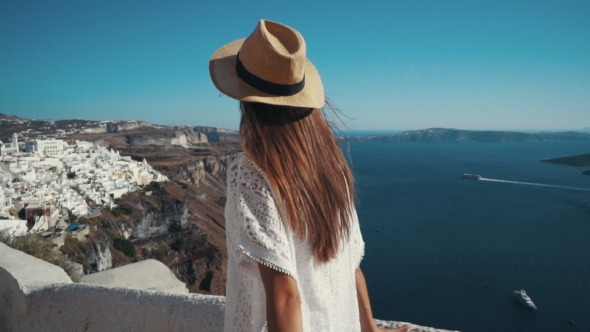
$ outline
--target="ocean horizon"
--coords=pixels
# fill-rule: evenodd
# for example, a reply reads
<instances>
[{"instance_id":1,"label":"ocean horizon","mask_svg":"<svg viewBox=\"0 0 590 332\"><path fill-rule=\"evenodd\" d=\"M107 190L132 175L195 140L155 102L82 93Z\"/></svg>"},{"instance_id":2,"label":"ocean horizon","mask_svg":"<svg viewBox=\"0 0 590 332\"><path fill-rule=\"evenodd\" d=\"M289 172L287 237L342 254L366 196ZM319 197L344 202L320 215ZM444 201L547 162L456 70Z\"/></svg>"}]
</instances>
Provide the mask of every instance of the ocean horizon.
<instances>
[{"instance_id":1,"label":"ocean horizon","mask_svg":"<svg viewBox=\"0 0 590 332\"><path fill-rule=\"evenodd\" d=\"M554 133L571 131L583 133L590 133L590 127L570 129L493 129L495 128L487 129L456 128L446 127L427 127L429 128L405 129L392 129L374 130L370 129L364 130L352 130L344 128L340 128L341 132L350 137L372 136L375 135L386 135L404 132L409 131L421 130L434 128L455 129L459 130L476 131L494 131L517 132L527 133L529 134L546 132L549 133Z\"/></svg>"}]
</instances>

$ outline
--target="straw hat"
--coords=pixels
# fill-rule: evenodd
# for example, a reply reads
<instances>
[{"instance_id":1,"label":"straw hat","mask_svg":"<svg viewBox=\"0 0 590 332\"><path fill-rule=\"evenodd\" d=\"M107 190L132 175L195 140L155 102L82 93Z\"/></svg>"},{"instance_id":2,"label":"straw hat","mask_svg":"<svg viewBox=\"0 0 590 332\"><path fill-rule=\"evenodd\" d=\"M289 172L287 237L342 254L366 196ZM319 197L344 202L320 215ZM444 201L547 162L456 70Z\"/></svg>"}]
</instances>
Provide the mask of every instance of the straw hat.
<instances>
[{"instance_id":1,"label":"straw hat","mask_svg":"<svg viewBox=\"0 0 590 332\"><path fill-rule=\"evenodd\" d=\"M212 56L209 65L210 76L215 86L223 93L240 101L255 102L278 105L314 108L321 108L324 104L324 89L318 72L312 64L306 57L306 47L304 39L299 32L287 26L273 21L261 20L254 31L249 37L237 40L225 45L217 50Z\"/></svg>"}]
</instances>

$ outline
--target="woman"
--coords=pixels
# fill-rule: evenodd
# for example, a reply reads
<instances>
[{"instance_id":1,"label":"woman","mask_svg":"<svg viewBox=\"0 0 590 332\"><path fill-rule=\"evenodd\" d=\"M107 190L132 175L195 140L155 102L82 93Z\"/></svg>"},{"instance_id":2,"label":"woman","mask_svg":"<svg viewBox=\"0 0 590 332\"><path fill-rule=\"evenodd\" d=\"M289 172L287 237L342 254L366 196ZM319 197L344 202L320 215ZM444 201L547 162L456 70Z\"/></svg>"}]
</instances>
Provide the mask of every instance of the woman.
<instances>
[{"instance_id":1,"label":"woman","mask_svg":"<svg viewBox=\"0 0 590 332\"><path fill-rule=\"evenodd\" d=\"M364 277L359 266L365 250L354 205L353 176L320 109L324 106L324 91L318 72L306 57L305 41L297 31L279 23L261 20L250 37L227 44L215 52L210 61L210 73L215 86L226 95L239 100L241 109L240 140L245 153L230 165L228 171L228 197L226 205L226 226L228 259L225 331L361 331L380 331L373 321ZM397 330L406 331L409 325Z\"/></svg>"}]
</instances>

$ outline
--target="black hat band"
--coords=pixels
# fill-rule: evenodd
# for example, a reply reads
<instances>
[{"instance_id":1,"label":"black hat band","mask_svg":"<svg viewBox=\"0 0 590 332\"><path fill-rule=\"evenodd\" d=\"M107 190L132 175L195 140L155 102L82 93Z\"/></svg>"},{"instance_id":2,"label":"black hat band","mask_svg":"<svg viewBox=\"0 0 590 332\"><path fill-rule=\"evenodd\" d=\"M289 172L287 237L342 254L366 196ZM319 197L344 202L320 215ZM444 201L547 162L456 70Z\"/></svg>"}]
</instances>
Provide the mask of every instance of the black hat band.
<instances>
[{"instance_id":1,"label":"black hat band","mask_svg":"<svg viewBox=\"0 0 590 332\"><path fill-rule=\"evenodd\" d=\"M277 84L263 79L253 74L246 69L243 65L239 58L239 52L236 56L236 72L239 78L252 87L262 92L273 95L278 96L291 96L296 94L302 91L305 85L305 76L301 81L297 83L291 84Z\"/></svg>"}]
</instances>

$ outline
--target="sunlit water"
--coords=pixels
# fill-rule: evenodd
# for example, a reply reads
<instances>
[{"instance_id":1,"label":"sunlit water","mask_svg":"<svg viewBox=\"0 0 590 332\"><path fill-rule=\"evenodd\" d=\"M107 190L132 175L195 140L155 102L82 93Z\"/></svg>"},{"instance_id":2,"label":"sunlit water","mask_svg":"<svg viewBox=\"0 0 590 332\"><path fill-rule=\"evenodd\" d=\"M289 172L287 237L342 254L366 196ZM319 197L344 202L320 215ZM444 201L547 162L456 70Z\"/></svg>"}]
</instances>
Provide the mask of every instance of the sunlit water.
<instances>
[{"instance_id":1,"label":"sunlit water","mask_svg":"<svg viewBox=\"0 0 590 332\"><path fill-rule=\"evenodd\" d=\"M358 211L367 248L362 267L367 279L375 316L381 319L408 321L423 325L466 331L590 331L590 176L581 175L583 168L541 163L540 160L590 152L590 144L586 142L564 142L512 143L395 143L377 142L351 143L351 151L358 192ZM512 291L523 287L538 307L537 311L530 311L512 299ZM463 173L481 174L486 180L482 181L461 179ZM575 326L568 325L569 320L575 321Z\"/></svg>"}]
</instances>

